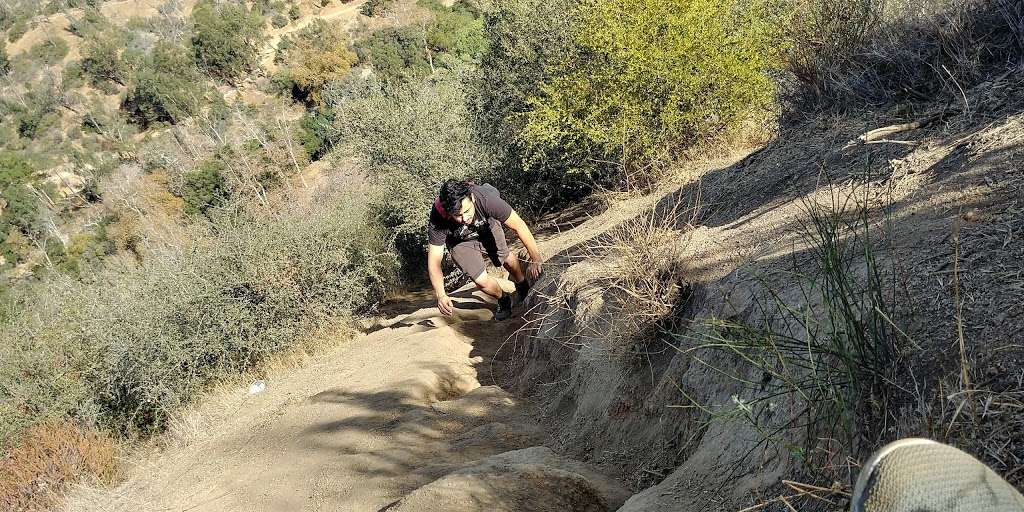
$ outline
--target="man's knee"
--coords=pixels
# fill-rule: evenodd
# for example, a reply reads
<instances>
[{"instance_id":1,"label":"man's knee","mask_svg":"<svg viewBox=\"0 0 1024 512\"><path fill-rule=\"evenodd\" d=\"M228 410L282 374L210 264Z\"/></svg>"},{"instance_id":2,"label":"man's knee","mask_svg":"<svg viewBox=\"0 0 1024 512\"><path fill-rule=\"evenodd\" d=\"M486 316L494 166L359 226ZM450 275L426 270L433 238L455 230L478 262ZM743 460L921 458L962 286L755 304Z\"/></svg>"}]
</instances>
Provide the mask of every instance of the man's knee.
<instances>
[{"instance_id":1,"label":"man's knee","mask_svg":"<svg viewBox=\"0 0 1024 512\"><path fill-rule=\"evenodd\" d=\"M492 288L497 285L497 281L492 277L485 271L478 276L473 279L474 283L481 289L488 290Z\"/></svg>"}]
</instances>

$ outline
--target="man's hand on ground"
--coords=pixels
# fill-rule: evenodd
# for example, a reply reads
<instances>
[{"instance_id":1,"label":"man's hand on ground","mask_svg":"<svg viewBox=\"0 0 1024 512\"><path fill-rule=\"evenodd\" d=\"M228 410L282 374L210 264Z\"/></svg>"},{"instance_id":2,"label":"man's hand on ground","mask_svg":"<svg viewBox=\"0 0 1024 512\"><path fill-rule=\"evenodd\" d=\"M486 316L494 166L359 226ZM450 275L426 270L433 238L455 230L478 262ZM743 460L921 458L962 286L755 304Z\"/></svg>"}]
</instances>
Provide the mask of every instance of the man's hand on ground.
<instances>
[{"instance_id":1,"label":"man's hand on ground","mask_svg":"<svg viewBox=\"0 0 1024 512\"><path fill-rule=\"evenodd\" d=\"M446 295L438 298L438 308L441 313L446 316L450 316L454 313L454 308L453 303L450 297Z\"/></svg>"},{"instance_id":2,"label":"man's hand on ground","mask_svg":"<svg viewBox=\"0 0 1024 512\"><path fill-rule=\"evenodd\" d=\"M529 275L532 280L536 280L542 273L541 263L536 262L529 265Z\"/></svg>"}]
</instances>

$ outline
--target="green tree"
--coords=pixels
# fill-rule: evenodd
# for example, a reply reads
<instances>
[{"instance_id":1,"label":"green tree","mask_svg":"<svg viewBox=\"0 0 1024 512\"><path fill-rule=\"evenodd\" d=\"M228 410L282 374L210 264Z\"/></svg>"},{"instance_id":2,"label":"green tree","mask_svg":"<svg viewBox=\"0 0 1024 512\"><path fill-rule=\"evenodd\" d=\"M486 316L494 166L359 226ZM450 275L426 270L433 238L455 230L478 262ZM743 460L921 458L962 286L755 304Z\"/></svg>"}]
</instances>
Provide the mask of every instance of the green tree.
<instances>
[{"instance_id":1,"label":"green tree","mask_svg":"<svg viewBox=\"0 0 1024 512\"><path fill-rule=\"evenodd\" d=\"M192 12L193 26L192 44L197 65L205 70L212 76L229 82L252 70L258 64L259 48L263 41L264 19L258 12L251 10L241 3L225 3L218 5L209 0L205 0L195 6Z\"/></svg>"},{"instance_id":2,"label":"green tree","mask_svg":"<svg viewBox=\"0 0 1024 512\"><path fill-rule=\"evenodd\" d=\"M122 107L136 122L145 127L154 122L178 122L191 115L198 113L206 95L206 89L202 77L191 58L183 48L170 42L160 41L134 74Z\"/></svg>"},{"instance_id":3,"label":"green tree","mask_svg":"<svg viewBox=\"0 0 1024 512\"><path fill-rule=\"evenodd\" d=\"M428 44L434 51L450 53L467 60L475 60L480 58L486 48L487 42L483 30L483 20L469 11L442 11L437 13L435 19L427 29L426 38Z\"/></svg>"},{"instance_id":4,"label":"green tree","mask_svg":"<svg viewBox=\"0 0 1024 512\"><path fill-rule=\"evenodd\" d=\"M481 59L479 76L473 87L473 117L477 139L485 142L498 162L497 180L503 192L517 195L517 204L524 208L536 210L550 204L572 199L590 192L590 182L565 178L566 168L576 164L569 158L554 157L548 160L535 160L526 166L526 148L520 136L526 122L526 113L532 109L530 99L540 95L542 85L554 79L560 66L574 58L576 47L573 37L573 27L579 14L577 0L509 0L485 15L484 32L488 46Z\"/></svg>"}]
</instances>

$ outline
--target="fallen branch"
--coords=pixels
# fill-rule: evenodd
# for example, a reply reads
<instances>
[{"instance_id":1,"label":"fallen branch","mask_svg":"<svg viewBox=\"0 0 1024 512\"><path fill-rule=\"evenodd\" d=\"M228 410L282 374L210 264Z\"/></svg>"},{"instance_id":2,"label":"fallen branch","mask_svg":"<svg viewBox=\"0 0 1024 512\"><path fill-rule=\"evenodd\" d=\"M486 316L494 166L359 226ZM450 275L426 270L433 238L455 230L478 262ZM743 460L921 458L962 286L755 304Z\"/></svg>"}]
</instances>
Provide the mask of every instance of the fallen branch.
<instances>
[{"instance_id":1,"label":"fallen branch","mask_svg":"<svg viewBox=\"0 0 1024 512\"><path fill-rule=\"evenodd\" d=\"M912 122L892 125L872 130L864 133L857 138L858 141L865 143L882 139L894 134L922 128L939 119L942 114L936 114L926 118Z\"/></svg>"}]
</instances>

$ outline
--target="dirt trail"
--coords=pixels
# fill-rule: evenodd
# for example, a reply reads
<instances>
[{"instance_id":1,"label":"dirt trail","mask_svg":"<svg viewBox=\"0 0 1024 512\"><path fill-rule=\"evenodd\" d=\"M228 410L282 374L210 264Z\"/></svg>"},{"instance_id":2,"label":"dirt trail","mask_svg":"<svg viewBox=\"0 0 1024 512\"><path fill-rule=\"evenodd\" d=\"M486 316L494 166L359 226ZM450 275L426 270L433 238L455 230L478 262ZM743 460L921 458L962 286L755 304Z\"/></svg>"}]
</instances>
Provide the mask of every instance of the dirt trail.
<instances>
[{"instance_id":1,"label":"dirt trail","mask_svg":"<svg viewBox=\"0 0 1024 512\"><path fill-rule=\"evenodd\" d=\"M172 429L184 442L134 466L127 480L115 490L81 488L67 501L66 510L115 510L274 511L319 510L371 511L386 510L615 510L628 496L622 488L573 461L565 460L540 446L546 439L528 407L490 383L490 359L518 323L494 323L490 306L466 289L454 295L461 306L454 318L440 318L429 296L423 295L388 306L389 310L410 312L377 323L373 331L318 359L314 364L268 380L266 391L252 396L239 387L211 398Z\"/></svg>"}]
</instances>

